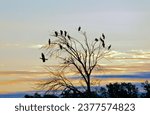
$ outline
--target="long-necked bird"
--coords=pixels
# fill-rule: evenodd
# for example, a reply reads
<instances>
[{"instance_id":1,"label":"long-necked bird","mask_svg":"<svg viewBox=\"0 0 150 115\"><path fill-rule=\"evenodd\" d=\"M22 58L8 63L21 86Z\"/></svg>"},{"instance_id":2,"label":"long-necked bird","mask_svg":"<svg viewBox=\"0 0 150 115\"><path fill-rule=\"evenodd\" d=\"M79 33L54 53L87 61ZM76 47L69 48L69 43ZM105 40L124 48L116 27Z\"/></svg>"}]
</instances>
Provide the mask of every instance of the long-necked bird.
<instances>
[{"instance_id":1,"label":"long-necked bird","mask_svg":"<svg viewBox=\"0 0 150 115\"><path fill-rule=\"evenodd\" d=\"M105 48L105 43L103 39L101 37L100 39L102 43L103 48Z\"/></svg>"},{"instance_id":2,"label":"long-necked bird","mask_svg":"<svg viewBox=\"0 0 150 115\"><path fill-rule=\"evenodd\" d=\"M103 41L102 44L103 48L105 48L105 43Z\"/></svg>"},{"instance_id":3,"label":"long-necked bird","mask_svg":"<svg viewBox=\"0 0 150 115\"><path fill-rule=\"evenodd\" d=\"M60 31L60 35L62 36L63 35L63 31L61 29Z\"/></svg>"},{"instance_id":4,"label":"long-necked bird","mask_svg":"<svg viewBox=\"0 0 150 115\"><path fill-rule=\"evenodd\" d=\"M103 39L105 39L105 36L103 32L102 35Z\"/></svg>"},{"instance_id":5,"label":"long-necked bird","mask_svg":"<svg viewBox=\"0 0 150 115\"><path fill-rule=\"evenodd\" d=\"M70 41L70 39L71 37L69 35L67 36Z\"/></svg>"},{"instance_id":6,"label":"long-necked bird","mask_svg":"<svg viewBox=\"0 0 150 115\"><path fill-rule=\"evenodd\" d=\"M108 50L110 50L111 46L110 44L108 47Z\"/></svg>"},{"instance_id":7,"label":"long-necked bird","mask_svg":"<svg viewBox=\"0 0 150 115\"><path fill-rule=\"evenodd\" d=\"M63 46L62 48L62 45L59 45L59 47L62 51Z\"/></svg>"},{"instance_id":8,"label":"long-necked bird","mask_svg":"<svg viewBox=\"0 0 150 115\"><path fill-rule=\"evenodd\" d=\"M68 43L66 44L68 48L70 48L69 44Z\"/></svg>"},{"instance_id":9,"label":"long-necked bird","mask_svg":"<svg viewBox=\"0 0 150 115\"><path fill-rule=\"evenodd\" d=\"M49 46L50 46L51 42L50 38L48 41Z\"/></svg>"},{"instance_id":10,"label":"long-necked bird","mask_svg":"<svg viewBox=\"0 0 150 115\"><path fill-rule=\"evenodd\" d=\"M78 28L78 31L82 30L81 29L80 25Z\"/></svg>"},{"instance_id":11,"label":"long-necked bird","mask_svg":"<svg viewBox=\"0 0 150 115\"><path fill-rule=\"evenodd\" d=\"M41 58L44 63L46 60L49 60L47 59L46 59L44 54L42 53L41 52L41 56L40 60Z\"/></svg>"},{"instance_id":12,"label":"long-necked bird","mask_svg":"<svg viewBox=\"0 0 150 115\"><path fill-rule=\"evenodd\" d=\"M95 39L96 43L98 40L96 37Z\"/></svg>"},{"instance_id":13,"label":"long-necked bird","mask_svg":"<svg viewBox=\"0 0 150 115\"><path fill-rule=\"evenodd\" d=\"M67 32L68 31L64 31L64 34L66 38Z\"/></svg>"},{"instance_id":14,"label":"long-necked bird","mask_svg":"<svg viewBox=\"0 0 150 115\"><path fill-rule=\"evenodd\" d=\"M58 36L58 32L56 30L55 32L55 36L57 37Z\"/></svg>"}]
</instances>

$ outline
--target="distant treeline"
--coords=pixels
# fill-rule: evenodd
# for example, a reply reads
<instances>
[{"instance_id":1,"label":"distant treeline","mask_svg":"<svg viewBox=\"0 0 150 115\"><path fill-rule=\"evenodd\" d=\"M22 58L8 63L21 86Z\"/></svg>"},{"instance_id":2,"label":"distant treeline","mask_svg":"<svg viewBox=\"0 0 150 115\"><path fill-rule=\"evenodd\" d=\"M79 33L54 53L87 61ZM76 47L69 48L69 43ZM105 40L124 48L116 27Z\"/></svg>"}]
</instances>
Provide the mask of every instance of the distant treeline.
<instances>
[{"instance_id":1,"label":"distant treeline","mask_svg":"<svg viewBox=\"0 0 150 115\"><path fill-rule=\"evenodd\" d=\"M147 80L145 83L141 83L141 87L140 89L135 85L131 83L124 83L126 82L120 83L111 83L106 85L106 87L103 87L99 86L99 87L94 89L91 93L90 96L88 95L86 91L77 92L74 90L66 90L62 91L60 95L56 95L51 93L49 94L45 94L43 95L36 93L33 95L26 95L23 97L28 98L150 98L150 84Z\"/></svg>"}]
</instances>

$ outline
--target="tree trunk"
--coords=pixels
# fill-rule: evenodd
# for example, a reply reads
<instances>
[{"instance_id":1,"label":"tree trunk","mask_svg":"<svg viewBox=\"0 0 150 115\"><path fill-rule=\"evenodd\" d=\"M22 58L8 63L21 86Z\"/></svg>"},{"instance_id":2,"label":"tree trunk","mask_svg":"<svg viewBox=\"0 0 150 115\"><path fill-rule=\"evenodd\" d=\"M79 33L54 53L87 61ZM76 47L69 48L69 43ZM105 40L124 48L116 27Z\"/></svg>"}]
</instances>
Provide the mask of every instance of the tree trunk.
<instances>
[{"instance_id":1,"label":"tree trunk","mask_svg":"<svg viewBox=\"0 0 150 115\"><path fill-rule=\"evenodd\" d=\"M91 85L90 80L90 76L86 76L88 77L87 87L87 91L88 97L91 97Z\"/></svg>"}]
</instances>

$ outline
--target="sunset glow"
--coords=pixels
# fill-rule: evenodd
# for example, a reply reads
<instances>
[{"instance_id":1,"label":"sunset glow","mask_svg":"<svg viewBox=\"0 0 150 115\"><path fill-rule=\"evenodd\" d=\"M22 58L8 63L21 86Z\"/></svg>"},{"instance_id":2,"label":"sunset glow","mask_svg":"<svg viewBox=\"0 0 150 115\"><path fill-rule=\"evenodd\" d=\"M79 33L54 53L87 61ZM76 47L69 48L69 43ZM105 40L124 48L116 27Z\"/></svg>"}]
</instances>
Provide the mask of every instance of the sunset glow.
<instances>
[{"instance_id":1,"label":"sunset glow","mask_svg":"<svg viewBox=\"0 0 150 115\"><path fill-rule=\"evenodd\" d=\"M149 8L150 0L122 0L124 1L116 0L111 1L109 0L63 0L65 1L57 0L39 0L35 1L27 0L22 1L16 0L11 1L9 0L3 0L0 4L0 16L1 14L0 23L0 83L0 93L7 93L40 90L36 88L38 81L45 80L51 76L45 68L44 69L45 65L49 65L55 68L58 64L56 60L52 59L45 63L40 60L41 47L48 44L48 40L51 36L53 31L62 29L68 31L72 35L82 41L80 37L77 32L78 26L81 26L87 33L89 41L92 41L95 37L100 38L101 33L105 33L106 37L106 42L112 45L111 51L107 54L106 58L102 60L100 64L101 68L97 70L94 70L93 75L126 75L135 74L143 72L147 73L150 72L150 36L149 32L150 28L150 6ZM123 81L130 82L143 82L147 79L112 78L108 78L102 80L101 84L106 84L112 82L119 82ZM78 80L74 79L71 79L71 77L76 75L71 71L66 73L66 76L69 76L71 80L77 85L79 85ZM92 78L95 80L98 78Z\"/></svg>"}]
</instances>

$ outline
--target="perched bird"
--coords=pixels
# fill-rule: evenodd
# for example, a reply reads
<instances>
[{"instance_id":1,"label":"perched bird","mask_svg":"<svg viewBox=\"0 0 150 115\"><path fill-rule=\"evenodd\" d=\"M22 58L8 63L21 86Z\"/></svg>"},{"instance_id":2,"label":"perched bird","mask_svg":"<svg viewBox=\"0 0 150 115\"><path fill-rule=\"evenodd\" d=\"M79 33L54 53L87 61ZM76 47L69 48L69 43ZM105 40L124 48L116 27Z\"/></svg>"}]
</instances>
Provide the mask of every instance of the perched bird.
<instances>
[{"instance_id":1,"label":"perched bird","mask_svg":"<svg viewBox=\"0 0 150 115\"><path fill-rule=\"evenodd\" d=\"M63 35L63 31L61 29L60 31L60 35L62 36Z\"/></svg>"},{"instance_id":2,"label":"perched bird","mask_svg":"<svg viewBox=\"0 0 150 115\"><path fill-rule=\"evenodd\" d=\"M69 44L68 43L66 44L68 48L70 48Z\"/></svg>"},{"instance_id":3,"label":"perched bird","mask_svg":"<svg viewBox=\"0 0 150 115\"><path fill-rule=\"evenodd\" d=\"M103 49L105 46L105 45L104 41L100 36L100 40L102 43Z\"/></svg>"},{"instance_id":4,"label":"perched bird","mask_svg":"<svg viewBox=\"0 0 150 115\"><path fill-rule=\"evenodd\" d=\"M96 43L98 40L96 37L95 39Z\"/></svg>"},{"instance_id":5,"label":"perched bird","mask_svg":"<svg viewBox=\"0 0 150 115\"><path fill-rule=\"evenodd\" d=\"M67 34L67 33L65 30L64 32L65 38Z\"/></svg>"},{"instance_id":6,"label":"perched bird","mask_svg":"<svg viewBox=\"0 0 150 115\"><path fill-rule=\"evenodd\" d=\"M58 36L58 32L56 30L55 32L55 36L57 37Z\"/></svg>"},{"instance_id":7,"label":"perched bird","mask_svg":"<svg viewBox=\"0 0 150 115\"><path fill-rule=\"evenodd\" d=\"M82 30L81 29L80 25L78 28L78 31Z\"/></svg>"},{"instance_id":8,"label":"perched bird","mask_svg":"<svg viewBox=\"0 0 150 115\"><path fill-rule=\"evenodd\" d=\"M103 41L102 44L103 48L105 48L105 43Z\"/></svg>"},{"instance_id":9,"label":"perched bird","mask_svg":"<svg viewBox=\"0 0 150 115\"><path fill-rule=\"evenodd\" d=\"M102 35L103 39L105 39L105 36L103 32Z\"/></svg>"},{"instance_id":10,"label":"perched bird","mask_svg":"<svg viewBox=\"0 0 150 115\"><path fill-rule=\"evenodd\" d=\"M70 39L71 37L69 35L67 36L70 41Z\"/></svg>"},{"instance_id":11,"label":"perched bird","mask_svg":"<svg viewBox=\"0 0 150 115\"><path fill-rule=\"evenodd\" d=\"M59 46L62 51L62 45L59 45Z\"/></svg>"},{"instance_id":12,"label":"perched bird","mask_svg":"<svg viewBox=\"0 0 150 115\"><path fill-rule=\"evenodd\" d=\"M46 60L49 60L47 59L46 59L44 54L42 53L41 52L41 56L40 60L41 58L44 63Z\"/></svg>"},{"instance_id":13,"label":"perched bird","mask_svg":"<svg viewBox=\"0 0 150 115\"><path fill-rule=\"evenodd\" d=\"M111 46L110 44L108 47L108 51L111 47Z\"/></svg>"},{"instance_id":14,"label":"perched bird","mask_svg":"<svg viewBox=\"0 0 150 115\"><path fill-rule=\"evenodd\" d=\"M100 41L103 42L105 41L100 37Z\"/></svg>"},{"instance_id":15,"label":"perched bird","mask_svg":"<svg viewBox=\"0 0 150 115\"><path fill-rule=\"evenodd\" d=\"M48 41L49 46L50 46L51 42L50 38Z\"/></svg>"}]
</instances>

